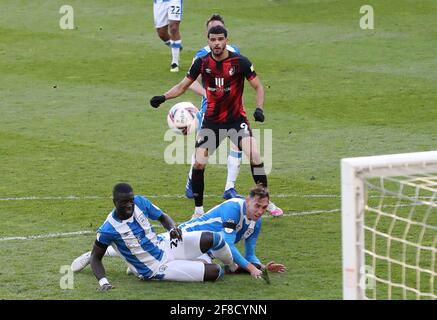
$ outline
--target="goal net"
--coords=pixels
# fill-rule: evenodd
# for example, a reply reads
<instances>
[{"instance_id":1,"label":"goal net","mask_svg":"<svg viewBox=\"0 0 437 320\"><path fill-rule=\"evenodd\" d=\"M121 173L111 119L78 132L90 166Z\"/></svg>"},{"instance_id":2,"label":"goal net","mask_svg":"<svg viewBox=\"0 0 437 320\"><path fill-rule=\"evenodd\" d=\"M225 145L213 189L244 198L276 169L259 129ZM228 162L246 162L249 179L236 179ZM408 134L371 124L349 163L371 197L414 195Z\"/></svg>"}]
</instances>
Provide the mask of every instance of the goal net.
<instances>
[{"instance_id":1,"label":"goal net","mask_svg":"<svg viewBox=\"0 0 437 320\"><path fill-rule=\"evenodd\" d=\"M437 165L437 151L425 152L342 159L341 163L342 185L342 238L343 260L343 299L437 299Z\"/></svg>"}]
</instances>

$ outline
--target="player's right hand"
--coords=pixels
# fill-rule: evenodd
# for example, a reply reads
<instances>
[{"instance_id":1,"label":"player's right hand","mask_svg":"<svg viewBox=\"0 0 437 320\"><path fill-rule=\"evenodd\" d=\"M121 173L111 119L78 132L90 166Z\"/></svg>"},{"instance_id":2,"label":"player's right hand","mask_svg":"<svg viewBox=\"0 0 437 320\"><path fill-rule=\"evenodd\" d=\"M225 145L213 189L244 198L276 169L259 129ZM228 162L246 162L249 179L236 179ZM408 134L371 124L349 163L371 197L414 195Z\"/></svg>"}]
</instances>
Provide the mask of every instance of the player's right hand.
<instances>
[{"instance_id":1,"label":"player's right hand","mask_svg":"<svg viewBox=\"0 0 437 320\"><path fill-rule=\"evenodd\" d=\"M254 265L250 263L249 264L247 267L247 269L252 277L256 279L261 278L262 274L262 270L259 269Z\"/></svg>"},{"instance_id":2,"label":"player's right hand","mask_svg":"<svg viewBox=\"0 0 437 320\"><path fill-rule=\"evenodd\" d=\"M262 271L258 269L251 271L250 274L253 278L258 279L262 277Z\"/></svg>"},{"instance_id":3,"label":"player's right hand","mask_svg":"<svg viewBox=\"0 0 437 320\"><path fill-rule=\"evenodd\" d=\"M166 99L164 95L160 95L162 96L156 96L152 97L150 101L150 105L154 108L158 108Z\"/></svg>"},{"instance_id":4,"label":"player's right hand","mask_svg":"<svg viewBox=\"0 0 437 320\"><path fill-rule=\"evenodd\" d=\"M97 287L97 291L102 292L110 290L115 288L115 287L108 283L105 284L104 284L101 286Z\"/></svg>"},{"instance_id":5,"label":"player's right hand","mask_svg":"<svg viewBox=\"0 0 437 320\"><path fill-rule=\"evenodd\" d=\"M182 233L181 229L180 229L176 227L174 228L173 228L169 231L170 237L170 239L175 239L175 238L181 241L182 241Z\"/></svg>"}]
</instances>

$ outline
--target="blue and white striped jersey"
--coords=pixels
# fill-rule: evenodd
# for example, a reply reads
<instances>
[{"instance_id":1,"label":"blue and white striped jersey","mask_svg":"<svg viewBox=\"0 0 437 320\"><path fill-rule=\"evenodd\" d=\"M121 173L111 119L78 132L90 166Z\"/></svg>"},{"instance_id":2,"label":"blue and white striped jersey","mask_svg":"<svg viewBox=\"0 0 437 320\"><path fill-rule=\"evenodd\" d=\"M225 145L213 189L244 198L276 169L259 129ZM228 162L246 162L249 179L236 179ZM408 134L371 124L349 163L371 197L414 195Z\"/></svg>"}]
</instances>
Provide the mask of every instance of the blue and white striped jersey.
<instances>
[{"instance_id":1,"label":"blue and white striped jersey","mask_svg":"<svg viewBox=\"0 0 437 320\"><path fill-rule=\"evenodd\" d=\"M202 58L204 57L211 52L211 50L209 46L205 46L197 51L193 59L193 63L197 58ZM203 119L203 116L206 110L207 105L206 102L206 98L202 97L200 112L197 116L197 117L199 121L199 129L201 123ZM238 47L234 45L227 45L226 47L228 51L234 52L235 53L239 55L240 51Z\"/></svg>"},{"instance_id":2,"label":"blue and white striped jersey","mask_svg":"<svg viewBox=\"0 0 437 320\"><path fill-rule=\"evenodd\" d=\"M185 231L214 231L222 234L231 249L234 261L242 267L246 268L249 262L261 264L255 253L256 241L260 231L262 223L262 217L256 221L249 220L246 215L246 210L245 199L237 198L233 198L222 203L216 206L203 215L184 223L178 227ZM235 246L241 239L245 239L245 256L244 258Z\"/></svg>"},{"instance_id":3,"label":"blue and white striped jersey","mask_svg":"<svg viewBox=\"0 0 437 320\"><path fill-rule=\"evenodd\" d=\"M162 211L150 202L146 197L136 195L133 200L135 205L133 214L129 219L123 220L119 220L116 215L114 209L110 212L102 226L97 230L97 241L108 246L110 245L121 255L131 268L137 272L142 278L151 278L158 270L161 263L165 258L165 252L157 245L163 240L162 236L156 234L148 219L156 220L162 215Z\"/></svg>"}]
</instances>

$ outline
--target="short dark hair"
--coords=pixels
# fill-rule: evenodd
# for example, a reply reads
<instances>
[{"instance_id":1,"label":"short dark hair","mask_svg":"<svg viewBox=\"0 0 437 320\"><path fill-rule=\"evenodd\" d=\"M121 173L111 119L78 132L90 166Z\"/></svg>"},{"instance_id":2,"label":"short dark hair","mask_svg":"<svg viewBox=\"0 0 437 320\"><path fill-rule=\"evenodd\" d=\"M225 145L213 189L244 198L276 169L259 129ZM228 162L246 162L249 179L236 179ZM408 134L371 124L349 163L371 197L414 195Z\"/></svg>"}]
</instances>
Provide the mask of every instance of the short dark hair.
<instances>
[{"instance_id":1,"label":"short dark hair","mask_svg":"<svg viewBox=\"0 0 437 320\"><path fill-rule=\"evenodd\" d=\"M218 21L222 22L223 25L225 25L225 24L224 20L222 16L218 14L214 14L207 20L206 25L207 29L209 24L209 23L213 21Z\"/></svg>"},{"instance_id":2,"label":"short dark hair","mask_svg":"<svg viewBox=\"0 0 437 320\"><path fill-rule=\"evenodd\" d=\"M118 195L122 193L128 193L133 192L133 188L127 183L117 183L113 188L113 197L114 199L117 198Z\"/></svg>"},{"instance_id":3,"label":"short dark hair","mask_svg":"<svg viewBox=\"0 0 437 320\"><path fill-rule=\"evenodd\" d=\"M257 184L257 185L250 190L249 195L252 199L253 198L257 196L261 199L264 198L268 198L269 200L269 193L267 187L260 183Z\"/></svg>"},{"instance_id":4,"label":"short dark hair","mask_svg":"<svg viewBox=\"0 0 437 320\"><path fill-rule=\"evenodd\" d=\"M227 38L227 30L222 26L215 26L208 30L208 35L207 33L208 40L210 35L211 34L224 34L225 38Z\"/></svg>"}]
</instances>

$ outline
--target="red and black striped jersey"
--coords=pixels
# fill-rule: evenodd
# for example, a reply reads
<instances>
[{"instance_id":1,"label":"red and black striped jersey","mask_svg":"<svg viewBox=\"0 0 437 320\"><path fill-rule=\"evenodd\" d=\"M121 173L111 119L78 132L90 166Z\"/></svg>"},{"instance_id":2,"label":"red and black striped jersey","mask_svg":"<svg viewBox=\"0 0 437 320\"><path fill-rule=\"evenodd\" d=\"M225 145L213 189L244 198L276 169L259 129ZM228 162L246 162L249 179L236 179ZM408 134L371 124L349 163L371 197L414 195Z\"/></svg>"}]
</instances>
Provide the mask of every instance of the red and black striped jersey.
<instances>
[{"instance_id":1,"label":"red and black striped jersey","mask_svg":"<svg viewBox=\"0 0 437 320\"><path fill-rule=\"evenodd\" d=\"M206 91L207 97L207 106L204 118L207 122L220 123L230 123L235 122L241 119L247 119L242 100L245 79L250 80L256 77L256 73L251 62L245 57L229 51L229 56L225 59L221 61L217 61L213 58L211 53L202 58L196 58L187 74L188 79L195 80L201 73L203 85Z\"/></svg>"}]
</instances>

